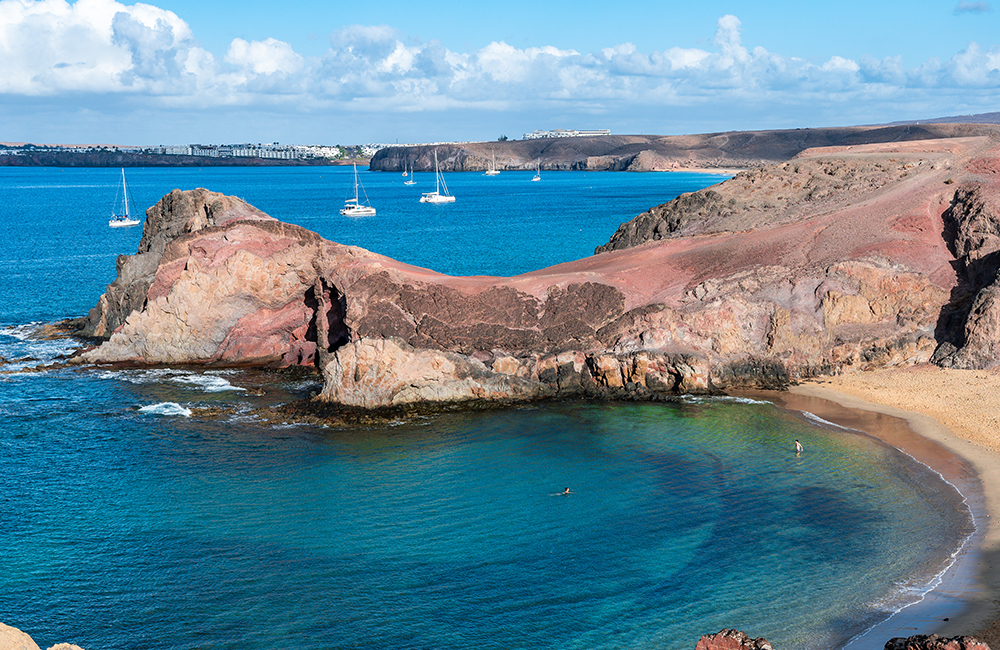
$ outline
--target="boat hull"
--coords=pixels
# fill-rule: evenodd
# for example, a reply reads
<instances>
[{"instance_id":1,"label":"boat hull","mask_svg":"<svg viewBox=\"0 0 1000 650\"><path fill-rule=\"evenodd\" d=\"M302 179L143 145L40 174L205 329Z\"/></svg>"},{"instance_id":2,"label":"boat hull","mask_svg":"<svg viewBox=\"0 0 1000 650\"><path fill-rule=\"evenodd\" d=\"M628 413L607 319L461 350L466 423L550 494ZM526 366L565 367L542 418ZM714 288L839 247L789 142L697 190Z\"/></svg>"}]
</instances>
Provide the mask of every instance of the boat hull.
<instances>
[{"instance_id":1,"label":"boat hull","mask_svg":"<svg viewBox=\"0 0 1000 650\"><path fill-rule=\"evenodd\" d=\"M428 193L423 195L420 199L420 203L434 203L432 204L451 203L456 201L455 196L443 195L436 193Z\"/></svg>"},{"instance_id":2,"label":"boat hull","mask_svg":"<svg viewBox=\"0 0 1000 650\"><path fill-rule=\"evenodd\" d=\"M135 219L125 218L118 219L112 218L108 223L109 227L115 228L120 227L128 227L137 225L141 222Z\"/></svg>"},{"instance_id":3,"label":"boat hull","mask_svg":"<svg viewBox=\"0 0 1000 650\"><path fill-rule=\"evenodd\" d=\"M338 212L343 216L359 217L366 216L376 216L376 209L368 206L351 205L347 205Z\"/></svg>"}]
</instances>

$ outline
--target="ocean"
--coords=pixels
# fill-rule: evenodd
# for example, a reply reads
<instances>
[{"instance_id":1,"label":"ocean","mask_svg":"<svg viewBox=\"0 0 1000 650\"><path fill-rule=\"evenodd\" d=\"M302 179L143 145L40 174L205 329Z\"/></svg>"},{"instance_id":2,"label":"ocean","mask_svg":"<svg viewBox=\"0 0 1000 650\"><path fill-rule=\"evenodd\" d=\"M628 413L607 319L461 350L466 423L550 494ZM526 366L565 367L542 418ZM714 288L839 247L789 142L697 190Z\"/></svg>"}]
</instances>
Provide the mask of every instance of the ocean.
<instances>
[{"instance_id":1,"label":"ocean","mask_svg":"<svg viewBox=\"0 0 1000 650\"><path fill-rule=\"evenodd\" d=\"M155 648L592 649L657 648L692 650L700 635L734 627L768 639L780 650L836 647L924 594L974 528L961 496L934 471L872 438L819 423L755 399L693 398L657 404L564 402L432 416L383 427L344 429L265 421L261 409L312 395L319 383L312 375L242 370L70 368L18 373L72 351L74 342L37 340L37 325L86 314L115 275L116 255L135 253L141 230L107 228L119 169L0 168L0 371L0 621L27 631L43 647L66 640L89 650ZM351 168L126 169L131 191L143 209L174 188L203 187L242 197L272 216L406 262L457 275L514 275L588 255L623 221L678 194L722 180L717 175L543 172L541 183L529 182L533 173L446 174L455 205L418 204L419 193L433 188L433 175L417 173L418 186L406 187L398 174L359 172L377 216L351 219L336 213L353 190ZM796 457L793 440L801 439L806 452Z\"/></svg>"}]
</instances>

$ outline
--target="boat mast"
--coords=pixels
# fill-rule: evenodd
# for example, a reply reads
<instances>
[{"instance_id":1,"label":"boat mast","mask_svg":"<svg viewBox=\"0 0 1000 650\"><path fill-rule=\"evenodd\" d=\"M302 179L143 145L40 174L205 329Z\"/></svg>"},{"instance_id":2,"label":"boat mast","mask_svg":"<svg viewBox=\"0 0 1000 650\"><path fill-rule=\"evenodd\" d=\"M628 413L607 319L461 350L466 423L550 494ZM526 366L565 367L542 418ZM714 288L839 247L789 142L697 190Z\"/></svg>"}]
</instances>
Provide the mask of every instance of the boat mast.
<instances>
[{"instance_id":1,"label":"boat mast","mask_svg":"<svg viewBox=\"0 0 1000 650\"><path fill-rule=\"evenodd\" d=\"M124 205L124 214L127 221L130 216L129 209L127 193L127 186L125 180L124 170L123 167L121 171L122 175L122 182Z\"/></svg>"},{"instance_id":2,"label":"boat mast","mask_svg":"<svg viewBox=\"0 0 1000 650\"><path fill-rule=\"evenodd\" d=\"M440 189L440 174L438 168L438 162L436 148L434 151L435 164L436 182L436 188L435 193L439 193Z\"/></svg>"}]
</instances>

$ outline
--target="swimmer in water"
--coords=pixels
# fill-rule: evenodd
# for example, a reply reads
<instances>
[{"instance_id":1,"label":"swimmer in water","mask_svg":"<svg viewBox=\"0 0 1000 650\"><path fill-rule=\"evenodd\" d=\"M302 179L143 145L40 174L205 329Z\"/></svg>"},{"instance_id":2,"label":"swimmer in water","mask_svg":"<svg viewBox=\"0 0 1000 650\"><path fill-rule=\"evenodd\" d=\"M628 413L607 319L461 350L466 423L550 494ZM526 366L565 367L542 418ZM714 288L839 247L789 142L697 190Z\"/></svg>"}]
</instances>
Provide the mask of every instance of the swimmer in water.
<instances>
[{"instance_id":1,"label":"swimmer in water","mask_svg":"<svg viewBox=\"0 0 1000 650\"><path fill-rule=\"evenodd\" d=\"M796 438L795 443L796 455L800 455L803 451L803 447L800 442Z\"/></svg>"},{"instance_id":2,"label":"swimmer in water","mask_svg":"<svg viewBox=\"0 0 1000 650\"><path fill-rule=\"evenodd\" d=\"M570 490L567 486L561 494L563 495L567 495L570 494Z\"/></svg>"}]
</instances>

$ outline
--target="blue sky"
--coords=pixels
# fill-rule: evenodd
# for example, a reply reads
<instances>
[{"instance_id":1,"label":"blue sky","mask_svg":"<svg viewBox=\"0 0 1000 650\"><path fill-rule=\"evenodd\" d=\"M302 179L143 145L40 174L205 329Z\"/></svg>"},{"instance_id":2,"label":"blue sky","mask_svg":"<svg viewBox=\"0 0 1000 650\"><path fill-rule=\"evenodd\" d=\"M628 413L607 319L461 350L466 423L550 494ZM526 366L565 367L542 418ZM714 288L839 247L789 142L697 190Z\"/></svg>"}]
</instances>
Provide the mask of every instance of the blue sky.
<instances>
[{"instance_id":1,"label":"blue sky","mask_svg":"<svg viewBox=\"0 0 1000 650\"><path fill-rule=\"evenodd\" d=\"M109 0L0 0L0 142L157 144L247 142L337 144L517 138L536 128L609 128L615 133L679 134L735 130L851 125L1000 111L1000 5L1000 0L769 2L580 1L576 2L354 1L153 0L152 4L126 4Z\"/></svg>"}]
</instances>

